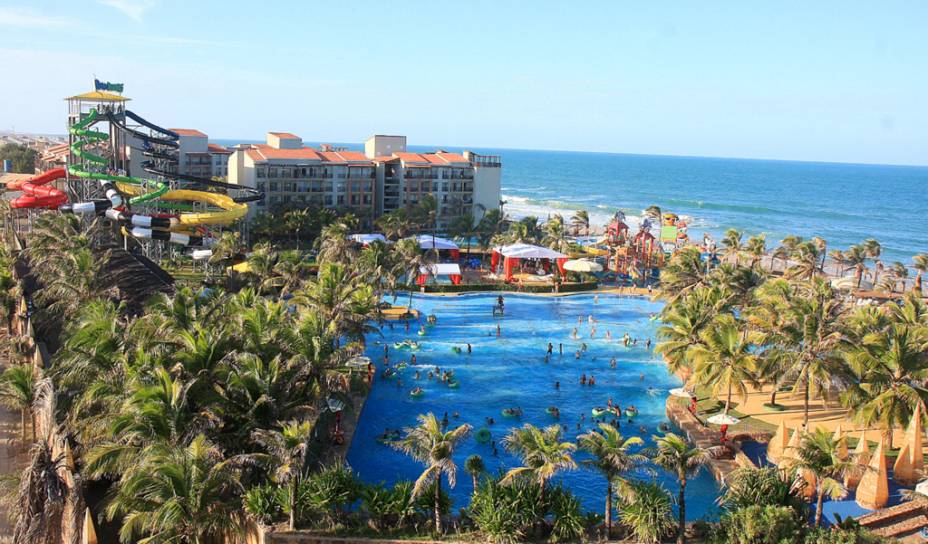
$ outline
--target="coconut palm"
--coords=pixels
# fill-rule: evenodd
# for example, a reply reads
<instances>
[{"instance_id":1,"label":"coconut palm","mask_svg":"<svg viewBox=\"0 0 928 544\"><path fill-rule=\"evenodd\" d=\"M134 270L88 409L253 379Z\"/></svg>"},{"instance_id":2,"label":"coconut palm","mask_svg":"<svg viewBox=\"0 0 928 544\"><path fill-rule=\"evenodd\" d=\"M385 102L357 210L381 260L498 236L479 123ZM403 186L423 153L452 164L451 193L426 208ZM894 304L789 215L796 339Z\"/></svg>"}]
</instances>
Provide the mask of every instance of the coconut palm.
<instances>
[{"instance_id":1,"label":"coconut palm","mask_svg":"<svg viewBox=\"0 0 928 544\"><path fill-rule=\"evenodd\" d=\"M763 333L759 340L769 346L764 357L777 360L776 372L781 376L777 383L794 383L793 393L803 392L804 424L808 423L809 404L813 391L819 391L825 394L843 389L847 384L846 380L847 370L842 360L840 348L843 339L842 320L844 309L826 280L817 278L810 282L791 285L784 283L775 283L760 290L761 310L753 312L753 325Z\"/></svg>"},{"instance_id":2,"label":"coconut palm","mask_svg":"<svg viewBox=\"0 0 928 544\"><path fill-rule=\"evenodd\" d=\"M575 469L577 465L571 454L576 448L575 444L568 442L562 441L562 430L560 425L555 424L542 429L526 423L522 428L512 429L502 442L506 449L520 457L522 466L511 469L507 472L502 480L503 483L511 483L515 478L525 476L531 478L539 484L543 496L546 484L558 471Z\"/></svg>"},{"instance_id":3,"label":"coconut palm","mask_svg":"<svg viewBox=\"0 0 928 544\"><path fill-rule=\"evenodd\" d=\"M309 421L292 421L284 424L279 430L269 430L261 429L253 432L252 438L265 452L248 456L267 467L272 481L289 488L288 499L288 527L290 531L296 530L297 490L303 478L314 424Z\"/></svg>"},{"instance_id":4,"label":"coconut palm","mask_svg":"<svg viewBox=\"0 0 928 544\"><path fill-rule=\"evenodd\" d=\"M767 250L766 245L766 239L764 234L759 234L748 239L744 246L744 250L750 257L750 269L755 269L765 255Z\"/></svg>"},{"instance_id":5,"label":"coconut palm","mask_svg":"<svg viewBox=\"0 0 928 544\"><path fill-rule=\"evenodd\" d=\"M36 397L36 382L34 370L30 364L22 364L8 367L0 377L0 404L12 410L20 410L21 418L21 438L24 448L27 442L27 415L32 421L32 440L36 440L36 433L34 417L32 417L32 407Z\"/></svg>"},{"instance_id":6,"label":"coconut palm","mask_svg":"<svg viewBox=\"0 0 928 544\"><path fill-rule=\"evenodd\" d=\"M418 416L419 425L403 429L405 436L391 445L427 467L415 482L412 493L414 497L418 497L434 483L434 522L436 533L442 533L441 507L442 475L447 476L450 487L456 486L457 466L453 459L455 448L470 434L471 426L466 424L445 431L440 421L431 413Z\"/></svg>"},{"instance_id":7,"label":"coconut palm","mask_svg":"<svg viewBox=\"0 0 928 544\"><path fill-rule=\"evenodd\" d=\"M913 290L920 294L921 294L921 289L922 275L928 272L928 253L921 253L913 256L913 265L912 267L917 273L913 287Z\"/></svg>"},{"instance_id":8,"label":"coconut palm","mask_svg":"<svg viewBox=\"0 0 928 544\"><path fill-rule=\"evenodd\" d=\"M755 345L751 340L749 331L731 315L720 315L700 334L704 345L695 346L692 355L696 363L695 373L700 382L712 386L713 393L717 396L726 395L724 413L728 414L733 393L737 393L743 400L747 394L747 384L757 384L754 373L756 365Z\"/></svg>"},{"instance_id":9,"label":"coconut palm","mask_svg":"<svg viewBox=\"0 0 928 544\"><path fill-rule=\"evenodd\" d=\"M413 228L413 226L405 209L399 209L382 216L375 221L375 225L382 231L387 239L395 241L406 237Z\"/></svg>"},{"instance_id":10,"label":"coconut palm","mask_svg":"<svg viewBox=\"0 0 928 544\"><path fill-rule=\"evenodd\" d=\"M882 268L882 264L880 260L880 257L882 253L882 246L875 238L868 238L861 244L866 256L874 260L875 266L873 281L874 285L878 284L880 271Z\"/></svg>"},{"instance_id":11,"label":"coconut palm","mask_svg":"<svg viewBox=\"0 0 928 544\"><path fill-rule=\"evenodd\" d=\"M543 229L545 233L543 243L549 247L557 251L565 252L569 250L570 245L565 236L564 221L562 215L555 214L544 224Z\"/></svg>"},{"instance_id":12,"label":"coconut palm","mask_svg":"<svg viewBox=\"0 0 928 544\"><path fill-rule=\"evenodd\" d=\"M854 268L855 272L856 287L859 288L861 284L866 267L867 253L864 247L860 245L851 245L844 254L846 264Z\"/></svg>"},{"instance_id":13,"label":"coconut palm","mask_svg":"<svg viewBox=\"0 0 928 544\"><path fill-rule=\"evenodd\" d=\"M819 245L813 240L800 242L795 248L793 254L794 263L789 268L787 272L790 277L795 278L812 279L819 270L821 265L822 254Z\"/></svg>"},{"instance_id":14,"label":"coconut palm","mask_svg":"<svg viewBox=\"0 0 928 544\"><path fill-rule=\"evenodd\" d=\"M899 286L899 291L905 293L905 285L909 272L907 267L903 263L896 261L890 266L888 275L884 280L883 285L888 288L887 290L891 293L895 292L897 286Z\"/></svg>"},{"instance_id":15,"label":"coconut palm","mask_svg":"<svg viewBox=\"0 0 928 544\"><path fill-rule=\"evenodd\" d=\"M187 446L172 446L160 448L138 461L139 466L118 488L106 508L106 517L111 520L119 518L122 522L119 538L121 542L167 542L190 543L212 542L239 536L243 533L244 521L240 504L241 484L230 460L224 459L219 449L209 443L203 435L199 435Z\"/></svg>"},{"instance_id":16,"label":"coconut palm","mask_svg":"<svg viewBox=\"0 0 928 544\"><path fill-rule=\"evenodd\" d=\"M826 254L834 262L837 267L837 277L843 277L846 271L847 259L845 254L843 250L837 249L833 249Z\"/></svg>"},{"instance_id":17,"label":"coconut palm","mask_svg":"<svg viewBox=\"0 0 928 544\"><path fill-rule=\"evenodd\" d=\"M605 524L607 539L612 533L612 513L613 487L618 483L624 482L623 475L633 471L642 465L647 461L647 457L640 453L631 453L631 448L643 444L642 438L636 437L624 438L614 426L600 422L598 431L591 431L578 437L578 442L580 449L590 454L592 459L584 460L583 464L593 470L597 471L606 478Z\"/></svg>"},{"instance_id":18,"label":"coconut palm","mask_svg":"<svg viewBox=\"0 0 928 544\"><path fill-rule=\"evenodd\" d=\"M696 288L706 283L707 279L706 266L702 260L700 249L693 247L684 247L673 255L668 263L661 272L662 295L671 303L679 297Z\"/></svg>"},{"instance_id":19,"label":"coconut palm","mask_svg":"<svg viewBox=\"0 0 928 544\"><path fill-rule=\"evenodd\" d=\"M589 234L590 222L590 218L588 212L585 210L577 210L571 218L571 224L575 234L579 234L582 229L587 236Z\"/></svg>"},{"instance_id":20,"label":"coconut palm","mask_svg":"<svg viewBox=\"0 0 928 544\"><path fill-rule=\"evenodd\" d=\"M814 527L820 527L824 499L826 495L835 500L846 496L847 490L841 483L846 475L855 470L857 465L851 458L842 459L838 453L847 437L843 436L835 439L832 434L821 428L817 428L812 432L803 433L798 449L795 454L795 462L789 467L796 472L797 479L802 479L804 473L811 474L815 478L816 508Z\"/></svg>"},{"instance_id":21,"label":"coconut palm","mask_svg":"<svg viewBox=\"0 0 928 544\"><path fill-rule=\"evenodd\" d=\"M667 432L664 436L654 436L656 445L650 453L654 463L676 476L679 484L678 501L678 529L677 544L685 544L685 526L686 522L685 509L685 492L688 478L697 474L701 467L709 462L710 457L707 451L701 448L690 446L682 436Z\"/></svg>"},{"instance_id":22,"label":"coconut palm","mask_svg":"<svg viewBox=\"0 0 928 544\"><path fill-rule=\"evenodd\" d=\"M699 288L666 307L662 314L662 323L656 334L662 340L655 346L655 351L663 356L672 372L677 373L684 369L693 370L693 348L703 344L702 332L713 320L721 306L722 292L716 288Z\"/></svg>"},{"instance_id":23,"label":"coconut palm","mask_svg":"<svg viewBox=\"0 0 928 544\"><path fill-rule=\"evenodd\" d=\"M631 533L635 537L636 542L656 544L672 531L674 527L672 500L666 490L657 483L649 482L633 481L623 489L619 496L619 517L621 522Z\"/></svg>"},{"instance_id":24,"label":"coconut palm","mask_svg":"<svg viewBox=\"0 0 928 544\"><path fill-rule=\"evenodd\" d=\"M885 327L874 328L854 336L846 345L846 356L860 382L848 392L847 401L854 409L857 419L864 424L878 423L883 429L886 438L891 445L894 427L907 425L916 405L920 405L924 409L928 400L928 390L924 385L928 375L928 328L895 322Z\"/></svg>"},{"instance_id":25,"label":"coconut palm","mask_svg":"<svg viewBox=\"0 0 928 544\"><path fill-rule=\"evenodd\" d=\"M789 261L793 256L797 246L804 240L800 236L790 235L785 237L780 241L780 245L774 250L773 258L779 258L784 261L785 265L789 265ZM771 270L773 266L773 259L771 259Z\"/></svg>"},{"instance_id":26,"label":"coconut palm","mask_svg":"<svg viewBox=\"0 0 928 544\"><path fill-rule=\"evenodd\" d=\"M273 272L277 275L281 296L292 294L307 277L309 272L308 256L299 250L289 250L280 252L276 263L273 268Z\"/></svg>"},{"instance_id":27,"label":"coconut palm","mask_svg":"<svg viewBox=\"0 0 928 544\"><path fill-rule=\"evenodd\" d=\"M451 223L449 227L449 231L451 235L465 240L465 254L469 256L472 243L478 232L478 224L472 213L465 213L455 218Z\"/></svg>"},{"instance_id":28,"label":"coconut palm","mask_svg":"<svg viewBox=\"0 0 928 544\"><path fill-rule=\"evenodd\" d=\"M721 241L721 245L725 248L722 256L733 263L737 263L744 248L742 241L743 233L735 229L728 229Z\"/></svg>"},{"instance_id":29,"label":"coconut palm","mask_svg":"<svg viewBox=\"0 0 928 544\"><path fill-rule=\"evenodd\" d=\"M464 467L466 473L471 474L473 486L473 491L476 495L478 488L478 479L486 470L484 462L481 456L476 454L468 456L465 460Z\"/></svg>"}]
</instances>

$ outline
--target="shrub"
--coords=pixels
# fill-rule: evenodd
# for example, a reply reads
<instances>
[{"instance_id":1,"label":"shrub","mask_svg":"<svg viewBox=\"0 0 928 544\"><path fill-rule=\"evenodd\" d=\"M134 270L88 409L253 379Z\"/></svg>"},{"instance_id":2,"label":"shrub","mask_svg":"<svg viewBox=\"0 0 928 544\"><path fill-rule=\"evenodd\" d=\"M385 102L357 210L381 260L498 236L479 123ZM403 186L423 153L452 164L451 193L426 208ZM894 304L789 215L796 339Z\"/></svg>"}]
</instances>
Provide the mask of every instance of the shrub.
<instances>
[{"instance_id":1,"label":"shrub","mask_svg":"<svg viewBox=\"0 0 928 544\"><path fill-rule=\"evenodd\" d=\"M339 465L332 465L312 474L301 482L297 489L297 517L308 516L319 519L329 527L334 527L343 516L344 510L358 499L360 485L353 472L346 467Z\"/></svg>"},{"instance_id":2,"label":"shrub","mask_svg":"<svg viewBox=\"0 0 928 544\"><path fill-rule=\"evenodd\" d=\"M571 493L563 488L557 487L548 490L548 501L550 502L553 519L551 538L552 542L576 542L580 540L584 530L584 518L579 500Z\"/></svg>"},{"instance_id":3,"label":"shrub","mask_svg":"<svg viewBox=\"0 0 928 544\"><path fill-rule=\"evenodd\" d=\"M376 530L381 530L391 527L401 527L416 515L415 501L411 498L413 483L406 481L401 481L389 489L382 484L366 485L361 492L361 507L368 517L371 527Z\"/></svg>"},{"instance_id":4,"label":"shrub","mask_svg":"<svg viewBox=\"0 0 928 544\"><path fill-rule=\"evenodd\" d=\"M672 499L664 488L655 483L635 481L630 483L619 498L619 520L640 542L657 543L665 536L672 532L675 527L676 522L672 506Z\"/></svg>"},{"instance_id":5,"label":"shrub","mask_svg":"<svg viewBox=\"0 0 928 544\"><path fill-rule=\"evenodd\" d=\"M875 544L888 543L889 541L877 536L862 528L853 529L825 528L819 528L811 531L807 536L805 540L805 544Z\"/></svg>"},{"instance_id":6,"label":"shrub","mask_svg":"<svg viewBox=\"0 0 928 544\"><path fill-rule=\"evenodd\" d=\"M258 523L264 525L269 525L279 518L284 513L278 500L277 487L268 483L250 488L245 492L243 500L244 509L249 516Z\"/></svg>"},{"instance_id":7,"label":"shrub","mask_svg":"<svg viewBox=\"0 0 928 544\"><path fill-rule=\"evenodd\" d=\"M509 485L501 485L498 479L487 478L481 483L473 497L469 509L469 515L482 534L491 542L504 543L512 543L525 539L535 521L542 518L545 513L541 498L541 488L537 483L526 481L517 481Z\"/></svg>"},{"instance_id":8,"label":"shrub","mask_svg":"<svg viewBox=\"0 0 928 544\"><path fill-rule=\"evenodd\" d=\"M804 520L796 515L795 510L787 506L765 505L767 506L753 505L733 510L722 518L720 526L710 538L710 542L718 543L747 544L791 544L803 541Z\"/></svg>"}]
</instances>

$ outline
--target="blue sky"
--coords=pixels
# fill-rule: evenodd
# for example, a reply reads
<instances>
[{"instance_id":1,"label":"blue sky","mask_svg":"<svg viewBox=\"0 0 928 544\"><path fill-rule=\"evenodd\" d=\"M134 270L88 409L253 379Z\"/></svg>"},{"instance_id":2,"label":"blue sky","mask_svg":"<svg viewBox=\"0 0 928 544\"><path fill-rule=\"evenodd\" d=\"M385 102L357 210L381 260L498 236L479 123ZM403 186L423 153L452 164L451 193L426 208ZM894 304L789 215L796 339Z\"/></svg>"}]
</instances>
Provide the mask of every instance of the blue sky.
<instances>
[{"instance_id":1,"label":"blue sky","mask_svg":"<svg viewBox=\"0 0 928 544\"><path fill-rule=\"evenodd\" d=\"M214 138L261 138L266 130L291 131L313 141L357 142L373 133L405 133L412 144L576 150L928 165L928 1L807 1L577 2L347 2L115 0L0 2L0 130L64 132L65 96L90 89L93 77L125 83L134 111L162 125L199 128Z\"/></svg>"}]
</instances>

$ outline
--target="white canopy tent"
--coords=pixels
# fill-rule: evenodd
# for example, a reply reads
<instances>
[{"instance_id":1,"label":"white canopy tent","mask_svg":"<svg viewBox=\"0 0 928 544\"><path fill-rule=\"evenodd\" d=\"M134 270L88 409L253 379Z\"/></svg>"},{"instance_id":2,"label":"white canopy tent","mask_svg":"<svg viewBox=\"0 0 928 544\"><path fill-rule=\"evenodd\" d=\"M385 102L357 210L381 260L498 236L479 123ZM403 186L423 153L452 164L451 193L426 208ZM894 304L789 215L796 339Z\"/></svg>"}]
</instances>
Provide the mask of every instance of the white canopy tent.
<instances>
[{"instance_id":1,"label":"white canopy tent","mask_svg":"<svg viewBox=\"0 0 928 544\"><path fill-rule=\"evenodd\" d=\"M363 245L367 245L372 243L376 241L380 241L386 243L387 241L383 234L375 233L368 234L353 234L349 236L349 239L355 242Z\"/></svg>"},{"instance_id":2,"label":"white canopy tent","mask_svg":"<svg viewBox=\"0 0 928 544\"><path fill-rule=\"evenodd\" d=\"M497 246L493 251L499 253L504 257L523 259L558 259L567 258L567 255L545 247L522 243L518 243L505 246Z\"/></svg>"},{"instance_id":3,"label":"white canopy tent","mask_svg":"<svg viewBox=\"0 0 928 544\"><path fill-rule=\"evenodd\" d=\"M424 285L430 276L438 277L441 276L447 276L454 285L460 284L462 278L460 266L456 263L437 263L420 267L419 274L417 281L418 285Z\"/></svg>"},{"instance_id":4,"label":"white canopy tent","mask_svg":"<svg viewBox=\"0 0 928 544\"><path fill-rule=\"evenodd\" d=\"M415 237L421 249L426 250L434 249L441 250L458 250L460 249L458 245L452 241L439 237L425 234L421 234Z\"/></svg>"}]
</instances>

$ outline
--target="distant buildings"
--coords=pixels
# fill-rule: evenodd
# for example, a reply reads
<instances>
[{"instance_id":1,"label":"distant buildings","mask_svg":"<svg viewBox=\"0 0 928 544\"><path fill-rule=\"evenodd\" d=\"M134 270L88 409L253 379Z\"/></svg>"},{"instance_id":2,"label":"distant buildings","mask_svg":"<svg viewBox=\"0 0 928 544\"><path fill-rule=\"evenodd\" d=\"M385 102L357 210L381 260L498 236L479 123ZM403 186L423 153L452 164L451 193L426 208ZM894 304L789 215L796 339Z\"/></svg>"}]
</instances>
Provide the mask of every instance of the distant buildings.
<instances>
[{"instance_id":1,"label":"distant buildings","mask_svg":"<svg viewBox=\"0 0 928 544\"><path fill-rule=\"evenodd\" d=\"M443 151L428 153L407 152L405 136L375 135L365 141L364 153L326 146L315 149L303 145L301 138L289 133L269 132L266 144L245 144L236 146L228 162L228 181L259 189L265 193L264 201L257 202L250 212L250 217L275 205L311 205L350 210L369 226L376 217L399 209L414 207L425 194L433 194L438 204L437 225L444 228L454 217L470 213L478 220L488 210L498 208L500 198L501 166L499 157L480 155L466 151L462 154Z\"/></svg>"},{"instance_id":2,"label":"distant buildings","mask_svg":"<svg viewBox=\"0 0 928 544\"><path fill-rule=\"evenodd\" d=\"M228 160L232 151L220 145L209 143L207 135L199 130L182 128L171 128L172 131L178 134L178 173L203 178L210 178L215 177L225 179L228 174Z\"/></svg>"}]
</instances>

